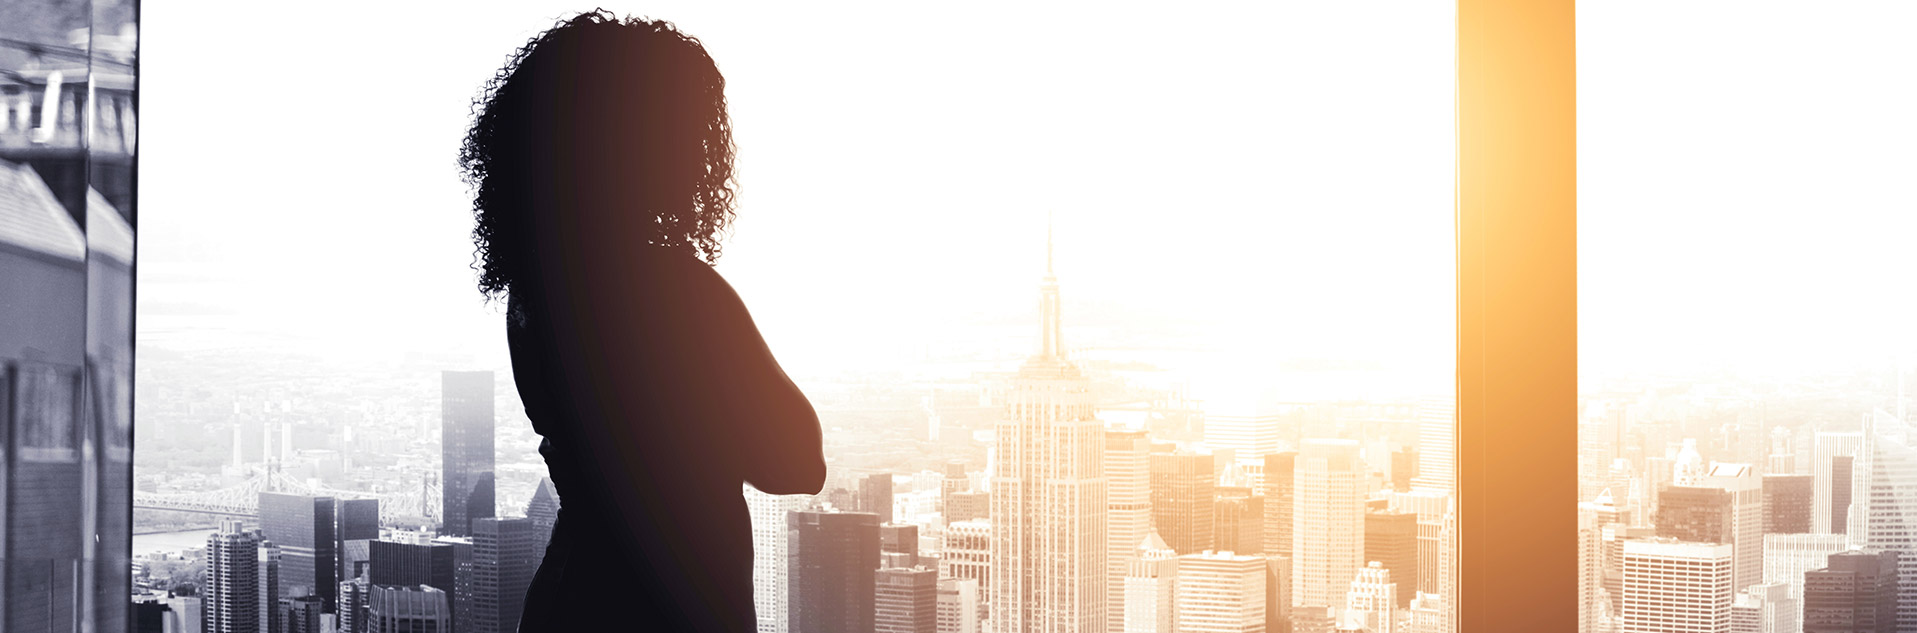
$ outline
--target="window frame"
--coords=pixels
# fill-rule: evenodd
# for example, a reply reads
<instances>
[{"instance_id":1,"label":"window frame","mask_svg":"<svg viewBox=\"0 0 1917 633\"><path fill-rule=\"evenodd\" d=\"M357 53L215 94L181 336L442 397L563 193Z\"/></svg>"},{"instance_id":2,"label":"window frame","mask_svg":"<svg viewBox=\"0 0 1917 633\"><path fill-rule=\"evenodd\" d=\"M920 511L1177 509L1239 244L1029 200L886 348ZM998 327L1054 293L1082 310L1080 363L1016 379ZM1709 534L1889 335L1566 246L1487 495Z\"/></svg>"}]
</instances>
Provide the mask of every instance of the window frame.
<instances>
[{"instance_id":1,"label":"window frame","mask_svg":"<svg viewBox=\"0 0 1917 633\"><path fill-rule=\"evenodd\" d=\"M1577 630L1575 541L1577 332L1576 327L1576 108L1575 3L1571 0L1457 0L1457 340L1458 528L1451 630L1484 633Z\"/></svg>"}]
</instances>

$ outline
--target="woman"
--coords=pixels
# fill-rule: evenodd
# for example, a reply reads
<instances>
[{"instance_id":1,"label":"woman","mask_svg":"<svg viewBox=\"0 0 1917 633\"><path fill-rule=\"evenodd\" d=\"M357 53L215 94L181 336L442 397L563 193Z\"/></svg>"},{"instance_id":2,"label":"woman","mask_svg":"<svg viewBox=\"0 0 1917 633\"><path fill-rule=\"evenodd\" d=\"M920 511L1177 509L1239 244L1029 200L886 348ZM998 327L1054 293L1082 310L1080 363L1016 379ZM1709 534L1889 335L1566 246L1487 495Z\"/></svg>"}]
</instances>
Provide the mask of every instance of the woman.
<instances>
[{"instance_id":1,"label":"woman","mask_svg":"<svg viewBox=\"0 0 1917 633\"><path fill-rule=\"evenodd\" d=\"M519 49L484 89L459 159L468 182L475 189L478 286L491 299L508 298L508 336L515 379L563 505L546 556L527 595L519 631L639 630L744 632L754 630L750 525L741 482L773 494L817 494L825 473L817 415L771 355L739 297L711 266L733 212L733 151L722 76L699 42L665 22L625 19L598 10L562 22Z\"/></svg>"}]
</instances>

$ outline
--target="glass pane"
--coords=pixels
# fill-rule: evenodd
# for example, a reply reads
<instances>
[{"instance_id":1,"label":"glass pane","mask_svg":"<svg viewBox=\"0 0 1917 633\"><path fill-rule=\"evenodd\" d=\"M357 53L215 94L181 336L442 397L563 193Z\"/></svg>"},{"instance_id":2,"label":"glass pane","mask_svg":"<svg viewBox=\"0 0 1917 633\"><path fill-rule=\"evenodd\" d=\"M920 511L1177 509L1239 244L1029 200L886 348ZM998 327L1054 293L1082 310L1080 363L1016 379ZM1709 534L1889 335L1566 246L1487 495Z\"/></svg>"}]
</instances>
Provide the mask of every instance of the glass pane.
<instances>
[{"instance_id":1,"label":"glass pane","mask_svg":"<svg viewBox=\"0 0 1917 633\"><path fill-rule=\"evenodd\" d=\"M1896 2L1730 4L1706 2L1615 2L1579 4L1580 491L1581 626L1590 631L1728 630L1817 631L1854 619L1856 630L1910 630L1917 626L1917 551L1907 537L1912 515L1907 415L1912 375L1908 239L1917 224L1909 210L1917 96L1887 77L1908 76L1917 57L1917 10Z\"/></svg>"},{"instance_id":2,"label":"glass pane","mask_svg":"<svg viewBox=\"0 0 1917 633\"><path fill-rule=\"evenodd\" d=\"M107 631L128 629L132 409L131 397L134 231L133 209L136 7L133 2L94 0L62 3L9 3L0 7L0 298L0 388L11 389L0 411L0 463L6 466L0 478L0 532L0 629L27 631Z\"/></svg>"},{"instance_id":3,"label":"glass pane","mask_svg":"<svg viewBox=\"0 0 1917 633\"><path fill-rule=\"evenodd\" d=\"M769 495L747 486L759 631L1327 631L1348 629L1442 632L1456 593L1447 541L1455 486L1454 19L1449 3L1304 3L1267 7L1158 7L1143 13L1006 5L958 13L931 6L830 7L663 5L647 8L700 40L722 71L737 151L740 214L716 267L742 297L769 346L820 416L828 474L820 495ZM566 6L394 6L382 19L266 8L245 12L178 6L158 25L166 51L148 71L154 109L142 145L171 159L152 163L144 198L170 220L144 241L135 550L146 586L220 600L228 589L189 570L280 547L281 587L312 583L341 627L368 617L363 605L429 586L457 629L509 627L565 503L550 477L501 332L505 314L474 295L473 200L448 170L481 85ZM377 532L360 547L335 520L336 590L276 539L259 493L272 490L317 499L378 499ZM337 46L340 40L421 42L433 72L354 72L348 101L314 97L315 80L352 68L393 68L391 49ZM205 68L248 69L247 105L207 105ZM260 142L299 150L244 161ZM267 33L255 25L277 15L301 27ZM233 59L233 49L274 51L270 59Z\"/></svg>"}]
</instances>

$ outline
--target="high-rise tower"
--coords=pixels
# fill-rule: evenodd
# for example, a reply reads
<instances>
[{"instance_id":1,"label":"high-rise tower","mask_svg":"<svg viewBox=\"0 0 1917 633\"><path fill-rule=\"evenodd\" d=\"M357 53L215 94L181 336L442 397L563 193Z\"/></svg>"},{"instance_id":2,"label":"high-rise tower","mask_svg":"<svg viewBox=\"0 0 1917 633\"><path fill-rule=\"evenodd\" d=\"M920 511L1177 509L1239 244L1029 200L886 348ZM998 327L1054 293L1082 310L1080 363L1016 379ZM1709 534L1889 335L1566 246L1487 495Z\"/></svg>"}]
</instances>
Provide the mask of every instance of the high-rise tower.
<instances>
[{"instance_id":1,"label":"high-rise tower","mask_svg":"<svg viewBox=\"0 0 1917 633\"><path fill-rule=\"evenodd\" d=\"M472 519L494 517L494 377L491 371L445 371L442 375L442 534L454 536L470 536Z\"/></svg>"},{"instance_id":2,"label":"high-rise tower","mask_svg":"<svg viewBox=\"0 0 1917 633\"><path fill-rule=\"evenodd\" d=\"M1107 508L1103 424L1095 418L1089 378L1064 356L1058 287L1051 265L1051 245L1048 233L1046 274L1041 285L1039 351L1025 362L1012 382L1005 413L995 427L996 443L991 495L992 559L990 615L997 633L1105 633L1107 626Z\"/></svg>"}]
</instances>

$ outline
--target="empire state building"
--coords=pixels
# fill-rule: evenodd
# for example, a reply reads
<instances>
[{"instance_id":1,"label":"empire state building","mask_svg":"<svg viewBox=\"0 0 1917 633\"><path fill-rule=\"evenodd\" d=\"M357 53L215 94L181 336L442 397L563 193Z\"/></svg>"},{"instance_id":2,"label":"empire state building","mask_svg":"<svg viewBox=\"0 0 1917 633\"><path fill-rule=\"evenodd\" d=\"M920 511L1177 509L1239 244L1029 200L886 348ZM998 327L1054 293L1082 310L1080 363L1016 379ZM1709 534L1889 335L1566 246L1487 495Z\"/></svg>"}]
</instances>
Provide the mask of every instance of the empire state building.
<instances>
[{"instance_id":1,"label":"empire state building","mask_svg":"<svg viewBox=\"0 0 1917 633\"><path fill-rule=\"evenodd\" d=\"M992 562L990 608L995 633L1105 633L1107 629L1107 504L1103 462L1103 425L1095 417L1089 381L1079 368L1066 360L1062 343L1058 286L1051 267L1051 246L1048 234L1046 274L1041 285L1040 350L1023 364L1012 383L1006 411L995 427L997 445L990 504Z\"/></svg>"}]
</instances>

